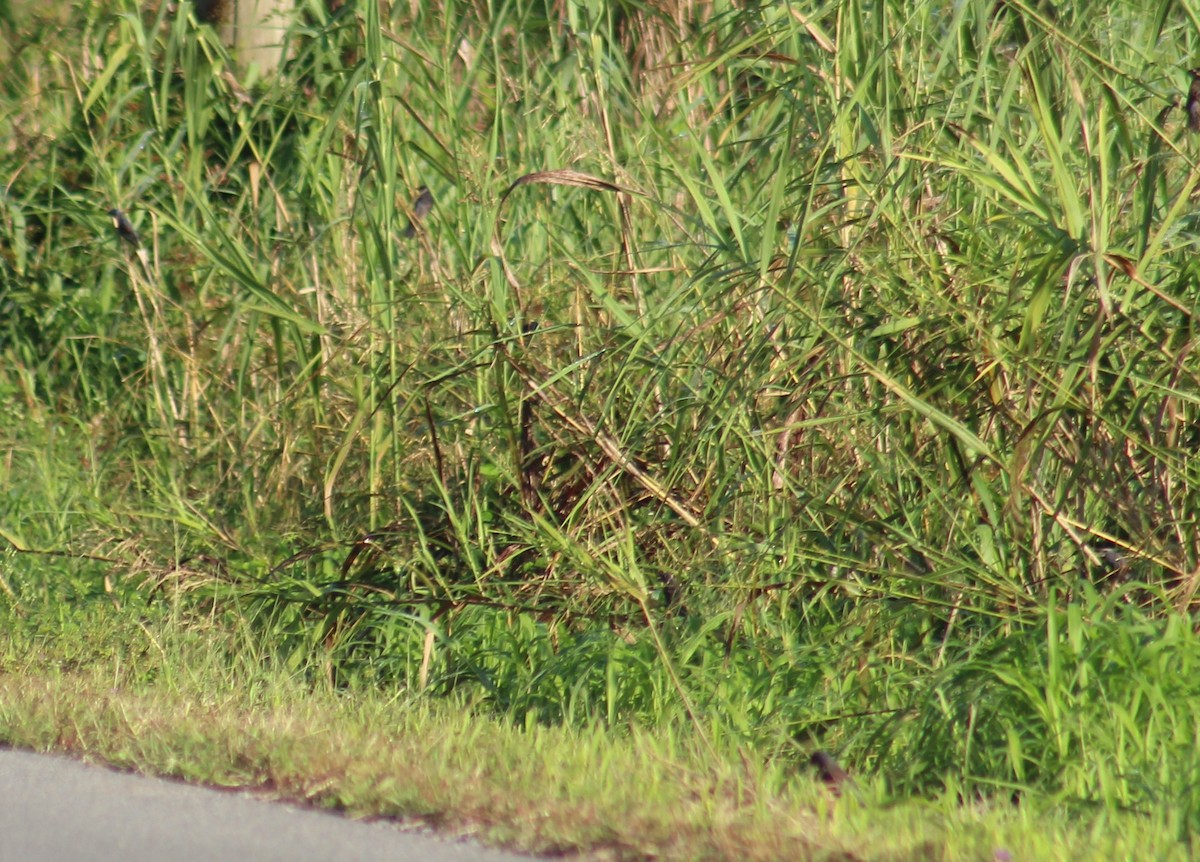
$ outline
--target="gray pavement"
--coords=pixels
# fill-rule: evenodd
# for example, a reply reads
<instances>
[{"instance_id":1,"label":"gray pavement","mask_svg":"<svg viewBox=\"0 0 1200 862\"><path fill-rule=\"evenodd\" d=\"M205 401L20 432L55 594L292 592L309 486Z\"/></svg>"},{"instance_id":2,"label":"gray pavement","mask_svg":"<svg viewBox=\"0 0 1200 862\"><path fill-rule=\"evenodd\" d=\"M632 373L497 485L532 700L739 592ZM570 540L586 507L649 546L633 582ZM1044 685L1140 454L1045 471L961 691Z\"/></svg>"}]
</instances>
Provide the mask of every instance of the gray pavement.
<instances>
[{"instance_id":1,"label":"gray pavement","mask_svg":"<svg viewBox=\"0 0 1200 862\"><path fill-rule=\"evenodd\" d=\"M0 749L0 862L217 862L333 862L337 860L408 862L528 862L529 858L398 829L385 823L354 822L334 814L255 799L247 794L218 790L114 771L55 756Z\"/></svg>"}]
</instances>

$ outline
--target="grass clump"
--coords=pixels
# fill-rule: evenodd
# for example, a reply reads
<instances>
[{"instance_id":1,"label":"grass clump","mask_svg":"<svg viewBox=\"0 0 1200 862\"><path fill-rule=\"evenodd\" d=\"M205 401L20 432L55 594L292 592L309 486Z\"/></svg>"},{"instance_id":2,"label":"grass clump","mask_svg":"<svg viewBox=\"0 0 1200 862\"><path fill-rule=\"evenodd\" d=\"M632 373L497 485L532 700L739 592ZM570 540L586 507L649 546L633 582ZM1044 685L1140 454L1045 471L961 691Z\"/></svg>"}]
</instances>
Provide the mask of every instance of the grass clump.
<instances>
[{"instance_id":1,"label":"grass clump","mask_svg":"<svg viewBox=\"0 0 1200 862\"><path fill-rule=\"evenodd\" d=\"M732 4L413 3L400 8L357 0L298 9L287 65L276 78L245 80L209 30L168 7L86 4L68 23L16 9L0 99L5 204L0 224L0 468L3 601L11 618L68 627L80 605L202 615L317 686L441 697L522 727L668 728L706 751L794 765L825 746L899 797L1011 801L1084 819L1132 810L1189 842L1196 818L1191 624L1200 558L1192 527L1197 366L1192 358L1195 147L1179 108L1194 36L1186 11L988 3L743 6ZM141 247L110 231L109 208L127 211Z\"/></svg>"}]
</instances>

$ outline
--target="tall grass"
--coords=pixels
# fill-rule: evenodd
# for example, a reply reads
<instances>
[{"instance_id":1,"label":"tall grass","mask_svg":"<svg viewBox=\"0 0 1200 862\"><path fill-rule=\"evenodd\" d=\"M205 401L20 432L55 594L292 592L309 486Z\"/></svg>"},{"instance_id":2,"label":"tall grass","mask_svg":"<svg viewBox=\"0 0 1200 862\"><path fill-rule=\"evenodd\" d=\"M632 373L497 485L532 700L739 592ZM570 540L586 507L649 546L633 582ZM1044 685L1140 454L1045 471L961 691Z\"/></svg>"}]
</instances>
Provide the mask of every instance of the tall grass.
<instances>
[{"instance_id":1,"label":"tall grass","mask_svg":"<svg viewBox=\"0 0 1200 862\"><path fill-rule=\"evenodd\" d=\"M16 493L0 504L6 542L27 549L106 552L113 595L164 595L252 620L281 654L319 660L332 679L446 692L528 721L685 721L708 740L791 758L819 740L904 792L1001 793L1031 789L1068 801L1167 810L1182 834L1196 827L1193 607L1200 561L1196 532L1195 218L1196 146L1178 102L1195 49L1195 11L1187 4L1040 7L1019 2L662 5L498 2L303 4L291 33L292 59L278 78L246 82L207 30L162 8L84 4L62 34L32 23L10 39L1 123L6 140L0 281L0 392L13 428L1 466ZM9 602L31 602L42 569L8 557ZM122 246L105 221L110 205L130 212L146 254ZM437 202L418 222L411 203L425 185ZM53 428L67 448L39 456ZM58 484L81 502L64 508Z\"/></svg>"}]
</instances>

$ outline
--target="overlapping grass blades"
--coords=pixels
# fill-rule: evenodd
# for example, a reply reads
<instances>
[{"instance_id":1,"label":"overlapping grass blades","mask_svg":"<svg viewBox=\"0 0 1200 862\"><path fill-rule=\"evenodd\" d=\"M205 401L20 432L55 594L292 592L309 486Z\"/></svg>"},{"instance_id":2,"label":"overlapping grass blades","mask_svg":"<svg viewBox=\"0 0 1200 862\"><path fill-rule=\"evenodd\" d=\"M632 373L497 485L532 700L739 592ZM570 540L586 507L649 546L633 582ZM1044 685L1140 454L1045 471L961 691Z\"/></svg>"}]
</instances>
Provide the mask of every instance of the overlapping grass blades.
<instances>
[{"instance_id":1,"label":"overlapping grass blades","mask_svg":"<svg viewBox=\"0 0 1200 862\"><path fill-rule=\"evenodd\" d=\"M44 548L82 533L142 548L156 560L137 571L256 621L281 652L320 660L331 677L450 692L539 720L670 721L686 712L712 736L789 756L820 738L907 790L1029 787L1136 808L1184 795L1197 762L1179 746L1192 695L1167 669L1195 649L1187 624L1200 570L1193 449L1199 392L1194 354L1196 145L1172 110L1194 40L1186 9L1068 6L1052 14L1022 3L641 6L527 2L383 6L366 1L303 8L290 64L276 81L243 82L212 35L185 16L89 6L78 51L42 60L36 97L0 118L26 152L5 154L0 393L22 413L71 411L97 448L88 485L115 514L44 535ZM106 208L127 209L143 237L144 260L106 233ZM422 185L437 201L410 239L403 235ZM5 469L48 481L55 468L22 454ZM30 79L5 79L8 102ZM1191 801L1171 811L1193 823Z\"/></svg>"}]
</instances>

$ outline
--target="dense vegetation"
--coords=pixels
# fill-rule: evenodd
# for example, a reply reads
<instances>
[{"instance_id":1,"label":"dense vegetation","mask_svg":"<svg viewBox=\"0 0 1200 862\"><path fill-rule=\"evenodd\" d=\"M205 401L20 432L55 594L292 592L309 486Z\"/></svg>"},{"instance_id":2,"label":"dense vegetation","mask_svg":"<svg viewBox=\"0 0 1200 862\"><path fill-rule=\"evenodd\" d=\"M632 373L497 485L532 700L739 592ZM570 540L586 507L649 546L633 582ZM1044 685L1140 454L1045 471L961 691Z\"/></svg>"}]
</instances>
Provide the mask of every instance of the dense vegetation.
<instances>
[{"instance_id":1,"label":"dense vegetation","mask_svg":"<svg viewBox=\"0 0 1200 862\"><path fill-rule=\"evenodd\" d=\"M1187 840L1200 825L1200 642L1190 616L1200 583L1198 327L1198 136L1188 131L1188 68L1200 54L1194 4L963 2L611 2L306 2L282 73L268 80L239 74L211 32L167 4L83 3L64 19L32 17L7 27L0 118L0 596L9 624L47 625L67 605L106 603L254 632L276 657L332 684L430 692L524 724L679 725L713 748L799 764L825 746L896 794L1051 800L1070 811L1137 810ZM111 207L127 212L141 247L112 230ZM436 202L421 218L412 205L424 185Z\"/></svg>"}]
</instances>

